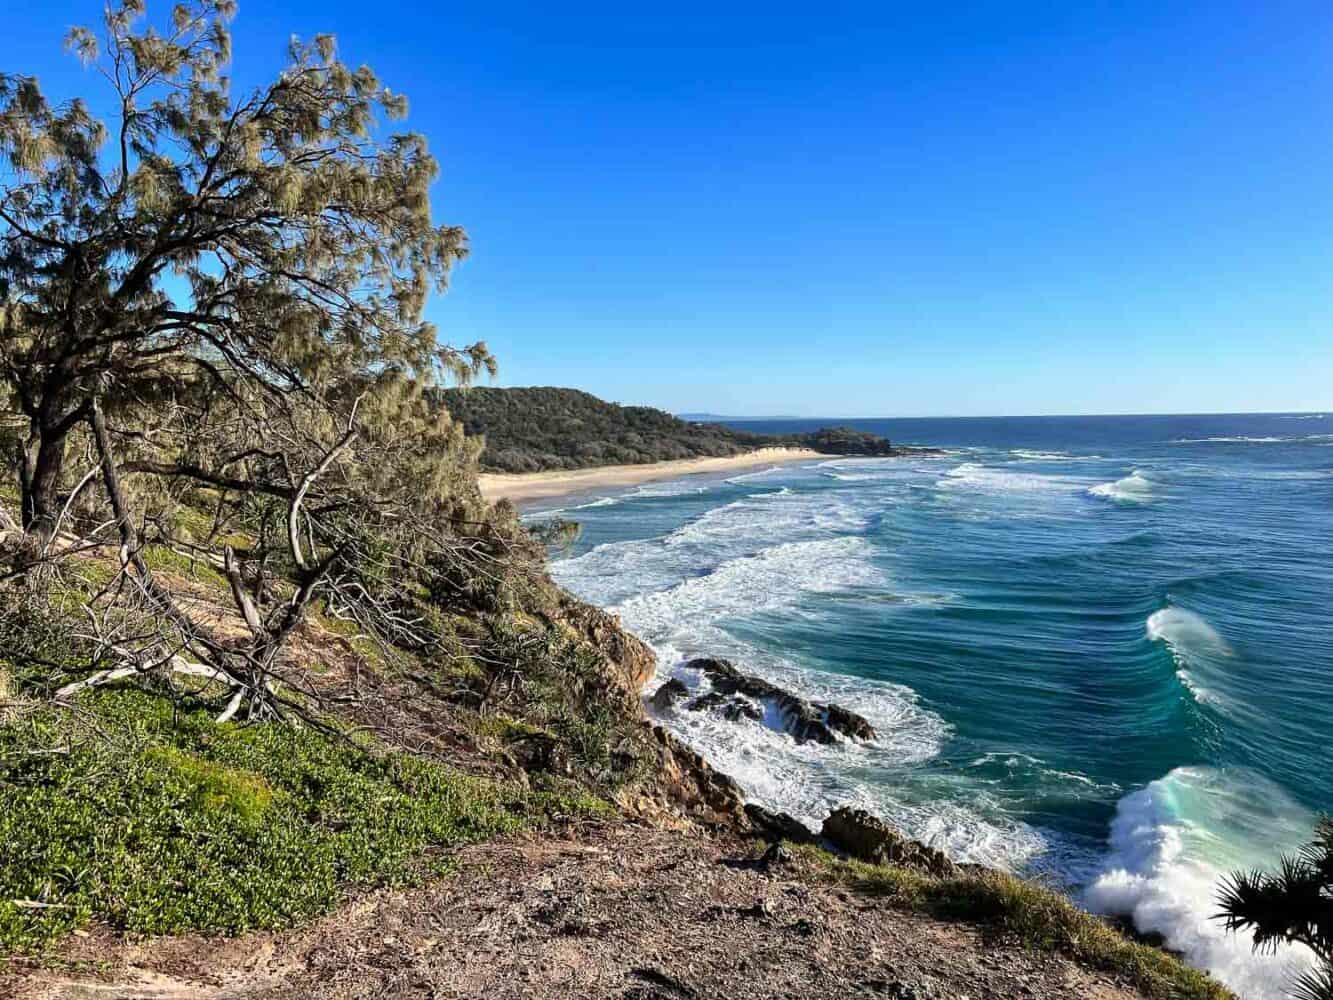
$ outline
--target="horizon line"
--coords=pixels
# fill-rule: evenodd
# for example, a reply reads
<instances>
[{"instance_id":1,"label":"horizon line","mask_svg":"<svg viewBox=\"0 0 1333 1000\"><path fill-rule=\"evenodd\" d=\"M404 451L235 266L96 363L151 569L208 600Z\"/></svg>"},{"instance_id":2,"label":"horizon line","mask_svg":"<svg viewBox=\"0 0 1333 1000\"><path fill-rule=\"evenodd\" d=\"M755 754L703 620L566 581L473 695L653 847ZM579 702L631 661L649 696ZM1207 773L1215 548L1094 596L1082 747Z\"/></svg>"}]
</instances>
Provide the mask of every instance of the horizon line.
<instances>
[{"instance_id":1,"label":"horizon line","mask_svg":"<svg viewBox=\"0 0 1333 1000\"><path fill-rule=\"evenodd\" d=\"M682 419L687 416L708 417L717 420L748 421L781 420L936 420L995 419L1046 419L1124 417L1213 417L1236 416L1301 416L1322 417L1333 412L1333 407L1319 409L1288 411L1254 410L1220 411L1122 412L1106 413L1060 413L958 414L876 416L826 415L751 415L715 414L704 411L664 411Z\"/></svg>"}]
</instances>

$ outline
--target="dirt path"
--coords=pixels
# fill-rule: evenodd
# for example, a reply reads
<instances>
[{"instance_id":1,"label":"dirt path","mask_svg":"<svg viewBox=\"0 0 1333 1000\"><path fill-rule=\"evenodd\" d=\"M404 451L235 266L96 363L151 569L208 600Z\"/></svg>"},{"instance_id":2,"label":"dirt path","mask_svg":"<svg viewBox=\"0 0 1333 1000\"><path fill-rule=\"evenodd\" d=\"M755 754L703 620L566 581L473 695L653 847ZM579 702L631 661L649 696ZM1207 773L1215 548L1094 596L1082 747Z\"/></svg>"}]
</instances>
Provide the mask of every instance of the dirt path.
<instances>
[{"instance_id":1,"label":"dirt path","mask_svg":"<svg viewBox=\"0 0 1333 1000\"><path fill-rule=\"evenodd\" d=\"M969 929L895 911L874 897L812 882L789 862L765 869L752 861L752 846L630 825L588 830L571 839L502 842L466 851L459 876L426 890L376 893L303 930L225 940L178 938L131 944L101 933L72 941L67 968L0 982L0 995L34 998L143 997L158 1000L295 1000L299 998L616 998L622 1000L885 997L906 1000L1049 998L1128 1000L1139 994L1057 958L990 944ZM71 974L82 962L96 973Z\"/></svg>"}]
</instances>

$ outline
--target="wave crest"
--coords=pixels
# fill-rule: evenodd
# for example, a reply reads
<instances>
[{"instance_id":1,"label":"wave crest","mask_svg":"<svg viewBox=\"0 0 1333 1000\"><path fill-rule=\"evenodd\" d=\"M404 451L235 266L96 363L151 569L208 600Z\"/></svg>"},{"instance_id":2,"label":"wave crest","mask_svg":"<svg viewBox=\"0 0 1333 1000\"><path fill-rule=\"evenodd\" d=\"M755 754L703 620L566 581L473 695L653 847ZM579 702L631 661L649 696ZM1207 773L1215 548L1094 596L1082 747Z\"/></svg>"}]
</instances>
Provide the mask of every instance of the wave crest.
<instances>
[{"instance_id":1,"label":"wave crest","mask_svg":"<svg viewBox=\"0 0 1333 1000\"><path fill-rule=\"evenodd\" d=\"M1149 501L1152 497L1155 484L1143 473L1135 469L1131 474L1113 482L1100 484L1092 487L1088 490L1088 494L1124 503L1141 503Z\"/></svg>"}]
</instances>

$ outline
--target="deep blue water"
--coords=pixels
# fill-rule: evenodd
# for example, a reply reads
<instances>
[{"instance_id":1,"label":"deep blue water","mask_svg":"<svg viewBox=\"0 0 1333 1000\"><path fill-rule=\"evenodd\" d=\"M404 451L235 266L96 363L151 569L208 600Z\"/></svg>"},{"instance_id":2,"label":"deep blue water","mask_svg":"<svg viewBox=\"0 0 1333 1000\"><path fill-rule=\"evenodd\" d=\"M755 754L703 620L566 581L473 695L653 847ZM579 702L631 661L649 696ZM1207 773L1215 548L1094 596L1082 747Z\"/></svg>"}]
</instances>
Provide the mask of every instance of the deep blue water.
<instances>
[{"instance_id":1,"label":"deep blue water","mask_svg":"<svg viewBox=\"0 0 1333 1000\"><path fill-rule=\"evenodd\" d=\"M1217 875L1232 865L1263 862L1307 836L1317 811L1333 808L1333 627L1333 415L1281 415L871 420L849 422L902 442L947 448L944 457L806 462L725 478L692 478L566 502L562 512L585 526L580 544L554 565L559 581L619 614L660 653L659 681L676 674L695 688L703 682L679 666L691 654L719 654L812 697L831 698L868 714L882 734L875 744L797 747L779 728L684 713L662 720L740 781L752 798L818 822L834 804L860 803L957 856L1056 878L1096 909L1123 912L1254 997L1281 996L1281 962L1256 958L1209 920ZM826 422L780 421L743 424L762 431L807 430Z\"/></svg>"}]
</instances>

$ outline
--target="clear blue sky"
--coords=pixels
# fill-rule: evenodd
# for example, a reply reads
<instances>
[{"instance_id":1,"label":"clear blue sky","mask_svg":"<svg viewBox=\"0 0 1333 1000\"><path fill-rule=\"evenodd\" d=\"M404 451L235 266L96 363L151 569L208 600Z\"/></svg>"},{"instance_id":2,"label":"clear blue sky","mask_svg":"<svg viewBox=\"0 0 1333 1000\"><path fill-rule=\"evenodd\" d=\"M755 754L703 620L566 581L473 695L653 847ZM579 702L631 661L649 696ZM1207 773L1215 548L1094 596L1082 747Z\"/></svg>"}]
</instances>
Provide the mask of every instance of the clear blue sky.
<instances>
[{"instance_id":1,"label":"clear blue sky","mask_svg":"<svg viewBox=\"0 0 1333 1000\"><path fill-rule=\"evenodd\" d=\"M445 167L434 198L439 219L468 227L474 252L431 312L450 341L487 340L502 362L502 384L576 385L613 400L725 413L841 416L1333 409L1333 8L1322 2L884 4L398 2L394 0L242 0L234 27L237 83L253 83L279 68L288 34L337 33L345 59L368 63L413 102L409 125L427 135ZM67 25L96 21L101 0L6 3L0 69L37 73L53 96L91 90L95 81L59 50Z\"/></svg>"}]
</instances>

